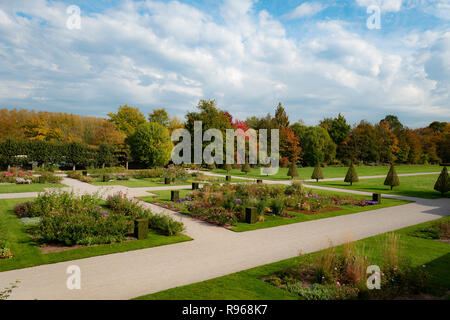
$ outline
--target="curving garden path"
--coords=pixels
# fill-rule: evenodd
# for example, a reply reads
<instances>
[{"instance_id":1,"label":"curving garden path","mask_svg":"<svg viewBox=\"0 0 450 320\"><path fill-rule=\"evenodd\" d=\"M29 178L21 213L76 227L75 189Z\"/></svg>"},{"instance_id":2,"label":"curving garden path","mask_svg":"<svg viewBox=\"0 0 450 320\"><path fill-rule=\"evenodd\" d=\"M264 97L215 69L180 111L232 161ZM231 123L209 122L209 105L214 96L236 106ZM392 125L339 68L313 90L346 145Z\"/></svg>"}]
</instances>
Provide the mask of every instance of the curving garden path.
<instances>
[{"instance_id":1,"label":"curving garden path","mask_svg":"<svg viewBox=\"0 0 450 320\"><path fill-rule=\"evenodd\" d=\"M271 228L238 233L208 224L150 204L144 204L154 211L169 214L182 221L186 226L186 234L192 237L193 241L146 249L83 259L4 272L0 272L0 289L16 279L20 279L19 288L15 289L10 299L127 299L179 286L201 281L296 256L299 252L307 253L323 249L332 244L337 245L350 240L357 240L412 225L440 218L450 214L450 199L423 199L390 195L384 195L388 197L411 200L416 202L394 207L375 210ZM99 187L66 178L63 182L78 191L85 192L95 192L100 190L106 194L120 191L128 191L128 196L140 196L144 192L161 189L149 188ZM67 275L66 270L69 265L78 265L81 270L81 290L69 290L66 286ZM174 186L169 189L181 189L187 186ZM279 181L265 181L269 183L291 183ZM362 193L350 190L342 190L348 193ZM17 194L7 194L15 198Z\"/></svg>"}]
</instances>

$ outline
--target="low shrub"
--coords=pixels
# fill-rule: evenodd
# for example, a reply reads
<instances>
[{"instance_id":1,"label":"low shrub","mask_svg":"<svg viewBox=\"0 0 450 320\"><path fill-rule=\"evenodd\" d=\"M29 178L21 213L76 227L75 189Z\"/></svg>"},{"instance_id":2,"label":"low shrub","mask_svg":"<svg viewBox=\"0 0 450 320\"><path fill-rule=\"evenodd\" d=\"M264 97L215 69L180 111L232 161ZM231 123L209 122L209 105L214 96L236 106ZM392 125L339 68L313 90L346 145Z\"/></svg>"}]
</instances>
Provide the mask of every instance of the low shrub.
<instances>
[{"instance_id":1,"label":"low shrub","mask_svg":"<svg viewBox=\"0 0 450 320\"><path fill-rule=\"evenodd\" d=\"M169 236L175 235L181 233L185 228L183 223L175 220L167 215L159 215L151 212L150 210L143 208L139 199L130 199L123 193L120 192L107 198L107 206L114 212L124 215L133 219L133 220L145 218L149 220L149 227Z\"/></svg>"},{"instance_id":2,"label":"low shrub","mask_svg":"<svg viewBox=\"0 0 450 320\"><path fill-rule=\"evenodd\" d=\"M20 218L32 217L33 215L33 202L29 201L26 202L18 203L15 204L14 209L15 214Z\"/></svg>"},{"instance_id":3,"label":"low shrub","mask_svg":"<svg viewBox=\"0 0 450 320\"><path fill-rule=\"evenodd\" d=\"M75 171L68 171L67 174L68 177L70 178L79 180L83 182L90 183L94 181L94 178L90 177L91 176L86 176L82 174Z\"/></svg>"},{"instance_id":4,"label":"low shrub","mask_svg":"<svg viewBox=\"0 0 450 320\"><path fill-rule=\"evenodd\" d=\"M57 184L61 183L61 182L63 178L52 173L53 172L41 172L40 176L39 177L39 183L48 183Z\"/></svg>"}]
</instances>

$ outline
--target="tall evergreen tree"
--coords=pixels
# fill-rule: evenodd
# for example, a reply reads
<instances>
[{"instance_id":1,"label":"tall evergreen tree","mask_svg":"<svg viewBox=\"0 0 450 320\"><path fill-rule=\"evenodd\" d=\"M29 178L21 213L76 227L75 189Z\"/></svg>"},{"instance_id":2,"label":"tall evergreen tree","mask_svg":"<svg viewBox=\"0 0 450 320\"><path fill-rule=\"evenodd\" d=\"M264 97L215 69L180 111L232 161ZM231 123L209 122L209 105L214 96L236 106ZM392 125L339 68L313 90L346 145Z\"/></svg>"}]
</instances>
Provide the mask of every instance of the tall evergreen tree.
<instances>
[{"instance_id":1,"label":"tall evergreen tree","mask_svg":"<svg viewBox=\"0 0 450 320\"><path fill-rule=\"evenodd\" d=\"M352 162L348 170L348 171L344 180L344 182L348 182L351 186L353 183L354 182L358 182L359 180L357 173L353 164Z\"/></svg>"},{"instance_id":2,"label":"tall evergreen tree","mask_svg":"<svg viewBox=\"0 0 450 320\"><path fill-rule=\"evenodd\" d=\"M435 190L441 192L442 196L443 195L447 192L450 191L450 179L448 173L447 167L444 167L435 184L434 187Z\"/></svg>"},{"instance_id":3,"label":"tall evergreen tree","mask_svg":"<svg viewBox=\"0 0 450 320\"><path fill-rule=\"evenodd\" d=\"M400 184L399 179L395 170L395 168L393 164L391 164L391 166L386 178L384 182L384 185L390 186L391 190L392 190L394 186L399 186Z\"/></svg>"},{"instance_id":4,"label":"tall evergreen tree","mask_svg":"<svg viewBox=\"0 0 450 320\"><path fill-rule=\"evenodd\" d=\"M324 179L323 173L321 168L320 163L317 163L312 174L311 179L316 179L317 183L320 179Z\"/></svg>"},{"instance_id":5,"label":"tall evergreen tree","mask_svg":"<svg viewBox=\"0 0 450 320\"><path fill-rule=\"evenodd\" d=\"M278 128L285 128L289 127L289 119L281 103L279 103L275 112L275 116L274 119Z\"/></svg>"}]
</instances>

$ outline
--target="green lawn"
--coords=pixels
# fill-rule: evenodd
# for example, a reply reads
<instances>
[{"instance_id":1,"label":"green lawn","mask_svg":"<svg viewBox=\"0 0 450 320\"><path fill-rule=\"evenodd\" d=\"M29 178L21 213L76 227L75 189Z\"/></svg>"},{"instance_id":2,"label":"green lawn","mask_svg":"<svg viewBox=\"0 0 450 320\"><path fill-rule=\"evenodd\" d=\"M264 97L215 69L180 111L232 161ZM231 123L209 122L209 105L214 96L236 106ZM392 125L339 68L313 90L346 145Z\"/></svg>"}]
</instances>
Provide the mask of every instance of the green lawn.
<instances>
[{"instance_id":1,"label":"green lawn","mask_svg":"<svg viewBox=\"0 0 450 320\"><path fill-rule=\"evenodd\" d=\"M0 183L0 193L10 193L31 192L38 192L45 191L45 188L53 188L64 187L67 185L61 184L42 183L22 184L4 183Z\"/></svg>"},{"instance_id":2,"label":"green lawn","mask_svg":"<svg viewBox=\"0 0 450 320\"><path fill-rule=\"evenodd\" d=\"M189 185L193 182L197 182L193 179L190 179L186 181L178 183L167 185L159 178L146 178L140 179L130 178L132 179L119 181L120 180L111 181L107 182L103 182L95 181L90 183L98 186L110 186L119 185L131 188L146 187L165 187L170 186ZM233 178L231 182L248 182L248 180ZM213 183L222 183L226 182L224 178L217 177L221 180Z\"/></svg>"},{"instance_id":3,"label":"green lawn","mask_svg":"<svg viewBox=\"0 0 450 320\"><path fill-rule=\"evenodd\" d=\"M329 187L349 189L356 190L379 193L394 194L414 197L427 198L435 198L450 197L450 193L447 193L443 196L438 192L433 189L435 183L439 175L425 175L421 176L399 176L400 184L391 191L389 186L383 185L385 178L363 179L351 186L349 184L342 181L333 181L314 183L308 183L311 185L316 185Z\"/></svg>"},{"instance_id":4,"label":"green lawn","mask_svg":"<svg viewBox=\"0 0 450 320\"><path fill-rule=\"evenodd\" d=\"M298 297L261 280L262 278L291 267L295 267L297 260L308 257L297 257L235 273L225 276L147 295L136 298L142 300L261 300L298 299ZM450 244L410 236L411 231L434 222L422 224L394 231L400 236L400 247L404 255L411 259L411 263L415 268L425 265L431 276L431 284L441 287L440 293L450 290ZM368 254L368 259L375 262L380 261L382 254L382 249L387 233L361 240L356 242L357 246L365 249ZM440 219L450 220L450 217Z\"/></svg>"},{"instance_id":5,"label":"green lawn","mask_svg":"<svg viewBox=\"0 0 450 320\"><path fill-rule=\"evenodd\" d=\"M296 216L291 218L286 218L278 216L266 216L266 221L253 224L239 222L233 227L229 229L236 232L242 232L273 227L295 223L298 223L313 220L333 217L367 211L410 203L407 201L392 199L383 199L382 203L378 205L374 205L363 207L350 205L340 206L343 210L320 213L313 215L309 215L293 212L288 212L288 213ZM144 197L140 197L141 200L152 203L157 200L163 202L170 202L171 193L170 190L164 190L162 191L153 191L151 192L157 194L157 197L152 196ZM314 193L325 195L344 195L344 193L324 191L320 190L314 190ZM193 190L182 189L184 190L180 190L180 198L184 198L190 194ZM368 197L357 195L352 195L353 198L360 199L370 199ZM187 213L185 210L181 213Z\"/></svg>"},{"instance_id":6,"label":"green lawn","mask_svg":"<svg viewBox=\"0 0 450 320\"><path fill-rule=\"evenodd\" d=\"M180 185L189 185L190 183L189 181L183 182L182 183L166 185L162 179L158 178L148 178L138 179L132 178L128 180L117 180L105 182L101 182L97 181L91 182L91 184L99 186L119 185L131 188L146 187L158 187Z\"/></svg>"},{"instance_id":7,"label":"green lawn","mask_svg":"<svg viewBox=\"0 0 450 320\"><path fill-rule=\"evenodd\" d=\"M271 180L286 180L290 178L287 176L288 168L280 168L277 174L272 176L262 175L261 176L259 168L253 168L250 173L246 174L237 169L230 171L230 175L239 176L244 176L252 178L257 178ZM440 172L443 167L428 165L398 165L396 168L397 173L402 174L410 173L433 172ZM387 175L390 166L358 166L356 169L359 176ZM325 178L332 178L345 177L348 167L333 167L323 167L323 173ZM298 169L300 179L310 179L314 168L312 167L305 167ZM220 169L214 170L214 172L222 174L227 174L226 170Z\"/></svg>"},{"instance_id":8,"label":"green lawn","mask_svg":"<svg viewBox=\"0 0 450 320\"><path fill-rule=\"evenodd\" d=\"M10 270L46 264L85 258L96 256L141 249L193 240L189 237L184 235L172 236L168 236L162 235L150 230L148 239L144 240L135 240L114 244L92 246L59 252L46 254L42 254L29 235L26 231L26 226L22 224L12 210L15 203L32 199L7 199L5 200L0 200L0 239L6 239L8 246L12 251L14 258L6 260L0 260L0 271Z\"/></svg>"}]
</instances>

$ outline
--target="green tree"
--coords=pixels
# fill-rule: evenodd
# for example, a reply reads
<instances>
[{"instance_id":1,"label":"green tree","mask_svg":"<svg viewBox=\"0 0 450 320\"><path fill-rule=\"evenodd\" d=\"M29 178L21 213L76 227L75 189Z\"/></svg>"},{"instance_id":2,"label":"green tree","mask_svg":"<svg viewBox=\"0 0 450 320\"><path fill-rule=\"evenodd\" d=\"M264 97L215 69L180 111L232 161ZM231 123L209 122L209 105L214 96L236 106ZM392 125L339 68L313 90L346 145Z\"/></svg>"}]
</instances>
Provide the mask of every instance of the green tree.
<instances>
[{"instance_id":1,"label":"green tree","mask_svg":"<svg viewBox=\"0 0 450 320\"><path fill-rule=\"evenodd\" d=\"M331 118L326 118L320 122L320 126L327 130L331 138L336 145L340 145L348 136L350 132L351 128L347 123L345 117L339 113L338 117L333 119Z\"/></svg>"},{"instance_id":2,"label":"green tree","mask_svg":"<svg viewBox=\"0 0 450 320\"><path fill-rule=\"evenodd\" d=\"M399 179L395 170L395 168L393 164L391 164L391 166L386 178L384 182L384 185L390 186L391 190L392 190L394 186L399 186L400 184Z\"/></svg>"},{"instance_id":3,"label":"green tree","mask_svg":"<svg viewBox=\"0 0 450 320\"><path fill-rule=\"evenodd\" d=\"M74 170L75 171L77 166L85 166L89 163L90 159L90 151L86 145L82 143L78 142L72 142L66 146L65 158L67 162L72 163L72 170Z\"/></svg>"},{"instance_id":4,"label":"green tree","mask_svg":"<svg viewBox=\"0 0 450 320\"><path fill-rule=\"evenodd\" d=\"M149 115L149 122L156 122L166 127L169 127L170 125L170 118L168 114L165 109L156 109L151 113Z\"/></svg>"},{"instance_id":5,"label":"green tree","mask_svg":"<svg viewBox=\"0 0 450 320\"><path fill-rule=\"evenodd\" d=\"M110 121L116 125L116 128L127 136L129 136L134 133L135 129L146 122L145 116L140 112L138 108L135 108L124 105L125 106L120 106L118 111L116 114L112 113L109 113Z\"/></svg>"},{"instance_id":6,"label":"green tree","mask_svg":"<svg viewBox=\"0 0 450 320\"><path fill-rule=\"evenodd\" d=\"M450 179L448 173L447 167L444 167L436 182L433 189L439 192L443 195L447 192L450 191Z\"/></svg>"},{"instance_id":7,"label":"green tree","mask_svg":"<svg viewBox=\"0 0 450 320\"><path fill-rule=\"evenodd\" d=\"M148 167L165 166L170 160L172 148L172 143L168 129L156 122L141 124L132 135L126 139L129 145L132 158L136 161Z\"/></svg>"},{"instance_id":8,"label":"green tree","mask_svg":"<svg viewBox=\"0 0 450 320\"><path fill-rule=\"evenodd\" d=\"M108 166L112 164L116 161L115 154L115 149L113 146L106 144L101 144L98 149L97 152L97 164L103 167Z\"/></svg>"},{"instance_id":9,"label":"green tree","mask_svg":"<svg viewBox=\"0 0 450 320\"><path fill-rule=\"evenodd\" d=\"M221 131L225 140L226 134L226 129L233 129L228 116L225 111L219 109L216 105L215 100L200 100L197 106L198 112L190 112L186 114L186 119L185 128L190 132L192 141L192 149L194 146L194 121L202 121L202 134L209 129L217 129ZM202 151L210 142L202 142ZM194 160L194 152L192 152L192 157ZM224 155L225 153L225 143L224 145Z\"/></svg>"},{"instance_id":10,"label":"green tree","mask_svg":"<svg viewBox=\"0 0 450 320\"><path fill-rule=\"evenodd\" d=\"M276 108L274 120L277 127L280 129L289 127L289 119L286 113L284 108L280 102Z\"/></svg>"},{"instance_id":11,"label":"green tree","mask_svg":"<svg viewBox=\"0 0 450 320\"><path fill-rule=\"evenodd\" d=\"M311 179L316 179L317 183L320 179L324 179L324 178L322 170L320 163L317 163L312 174Z\"/></svg>"},{"instance_id":12,"label":"green tree","mask_svg":"<svg viewBox=\"0 0 450 320\"><path fill-rule=\"evenodd\" d=\"M352 162L345 177L344 182L348 182L351 186L353 183L354 182L358 182L359 180L357 173L353 164Z\"/></svg>"},{"instance_id":13,"label":"green tree","mask_svg":"<svg viewBox=\"0 0 450 320\"><path fill-rule=\"evenodd\" d=\"M292 178L290 179L293 179L299 176L298 170L295 162L291 162L289 166L288 173L286 174Z\"/></svg>"},{"instance_id":14,"label":"green tree","mask_svg":"<svg viewBox=\"0 0 450 320\"><path fill-rule=\"evenodd\" d=\"M302 160L304 165L309 166L314 166L318 163L331 162L334 160L336 153L336 146L325 129L321 127L309 127L296 123L290 127L294 132L295 135L298 139L303 152Z\"/></svg>"},{"instance_id":15,"label":"green tree","mask_svg":"<svg viewBox=\"0 0 450 320\"><path fill-rule=\"evenodd\" d=\"M225 164L225 167L224 167L227 172L227 175L232 169L232 168L231 164Z\"/></svg>"}]
</instances>

